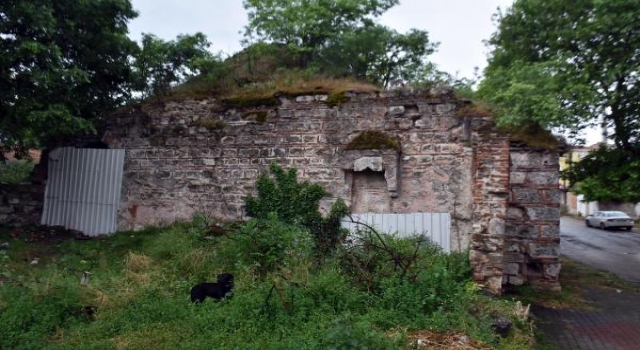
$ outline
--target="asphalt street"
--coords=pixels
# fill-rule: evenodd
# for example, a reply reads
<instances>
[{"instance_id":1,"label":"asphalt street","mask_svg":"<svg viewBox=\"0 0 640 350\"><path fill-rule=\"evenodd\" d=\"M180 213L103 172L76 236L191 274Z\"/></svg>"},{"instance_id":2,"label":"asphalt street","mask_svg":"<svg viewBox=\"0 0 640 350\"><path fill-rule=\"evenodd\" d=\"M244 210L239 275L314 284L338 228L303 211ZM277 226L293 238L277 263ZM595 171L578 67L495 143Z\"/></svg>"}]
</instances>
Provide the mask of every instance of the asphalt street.
<instances>
[{"instance_id":1,"label":"asphalt street","mask_svg":"<svg viewBox=\"0 0 640 350\"><path fill-rule=\"evenodd\" d=\"M610 272L629 282L640 283L640 232L636 229L631 231L605 230L586 227L584 221L568 217L563 217L560 224L561 238L561 254L571 259L597 269Z\"/></svg>"}]
</instances>

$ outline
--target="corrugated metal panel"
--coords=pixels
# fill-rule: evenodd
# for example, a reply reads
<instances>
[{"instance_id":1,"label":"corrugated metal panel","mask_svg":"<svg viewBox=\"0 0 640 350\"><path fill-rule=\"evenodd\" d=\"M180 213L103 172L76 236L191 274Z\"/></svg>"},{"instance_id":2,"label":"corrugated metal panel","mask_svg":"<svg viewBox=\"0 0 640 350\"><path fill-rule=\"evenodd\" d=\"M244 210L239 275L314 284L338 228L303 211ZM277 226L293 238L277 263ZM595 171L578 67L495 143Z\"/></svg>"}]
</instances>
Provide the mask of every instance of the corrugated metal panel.
<instances>
[{"instance_id":1,"label":"corrugated metal panel","mask_svg":"<svg viewBox=\"0 0 640 350\"><path fill-rule=\"evenodd\" d=\"M361 214L352 214L351 218L347 217L342 220L342 226L351 232L355 232L359 228L363 229L364 227L361 223L374 227L377 231L396 235L400 237L408 237L416 235L423 235L442 248L446 252L450 252L450 244L451 218L449 213L415 213L399 214L363 213Z\"/></svg>"},{"instance_id":2,"label":"corrugated metal panel","mask_svg":"<svg viewBox=\"0 0 640 350\"><path fill-rule=\"evenodd\" d=\"M44 207L41 223L45 225L57 225L80 231L87 235L109 234L116 231L117 223L117 211L120 199L125 150L60 148L51 152L49 156L49 165Z\"/></svg>"}]
</instances>

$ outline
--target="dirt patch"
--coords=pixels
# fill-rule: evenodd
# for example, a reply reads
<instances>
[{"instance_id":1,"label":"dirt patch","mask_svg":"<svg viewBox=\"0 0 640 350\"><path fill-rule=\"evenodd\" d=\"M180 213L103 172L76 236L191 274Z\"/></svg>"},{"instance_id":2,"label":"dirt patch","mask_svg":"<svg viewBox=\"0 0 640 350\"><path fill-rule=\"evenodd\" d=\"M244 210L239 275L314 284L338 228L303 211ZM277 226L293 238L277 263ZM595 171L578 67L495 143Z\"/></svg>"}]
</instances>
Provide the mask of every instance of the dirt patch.
<instances>
[{"instance_id":1,"label":"dirt patch","mask_svg":"<svg viewBox=\"0 0 640 350\"><path fill-rule=\"evenodd\" d=\"M57 243L71 239L84 240L94 239L94 237L84 235L82 232L75 230L65 228L61 226L43 226L40 225L36 226L30 226L18 227L9 229L9 237L15 239L28 243Z\"/></svg>"}]
</instances>

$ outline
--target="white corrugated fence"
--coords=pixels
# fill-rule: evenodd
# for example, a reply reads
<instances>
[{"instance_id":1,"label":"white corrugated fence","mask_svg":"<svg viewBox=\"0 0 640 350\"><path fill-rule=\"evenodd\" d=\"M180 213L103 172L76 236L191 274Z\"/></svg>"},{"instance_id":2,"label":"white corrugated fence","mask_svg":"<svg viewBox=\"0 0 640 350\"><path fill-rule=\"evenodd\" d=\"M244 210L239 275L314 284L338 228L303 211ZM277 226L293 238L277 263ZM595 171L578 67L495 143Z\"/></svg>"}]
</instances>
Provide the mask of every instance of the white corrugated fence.
<instances>
[{"instance_id":1,"label":"white corrugated fence","mask_svg":"<svg viewBox=\"0 0 640 350\"><path fill-rule=\"evenodd\" d=\"M59 148L52 151L49 156L48 180L46 186L44 208L41 223L45 225L57 225L80 231L87 235L93 236L115 232L117 227L117 211L120 199L125 151L118 149L89 149Z\"/></svg>"},{"instance_id":2,"label":"white corrugated fence","mask_svg":"<svg viewBox=\"0 0 640 350\"><path fill-rule=\"evenodd\" d=\"M366 227L358 223L363 223L372 227L381 232L392 234L402 237L407 237L417 235L423 235L442 248L446 252L450 252L451 247L450 244L451 218L449 213L388 213L384 214L376 213L363 213L361 214L351 214L351 218L347 217L342 220L342 226L352 232Z\"/></svg>"}]
</instances>

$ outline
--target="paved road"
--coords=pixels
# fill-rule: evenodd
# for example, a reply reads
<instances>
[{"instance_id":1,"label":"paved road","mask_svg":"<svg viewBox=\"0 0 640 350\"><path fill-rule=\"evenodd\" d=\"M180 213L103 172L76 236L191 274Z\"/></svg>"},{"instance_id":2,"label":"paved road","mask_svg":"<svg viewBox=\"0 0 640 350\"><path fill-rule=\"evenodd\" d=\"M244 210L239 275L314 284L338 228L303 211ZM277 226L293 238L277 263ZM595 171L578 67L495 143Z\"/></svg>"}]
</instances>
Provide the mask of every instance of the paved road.
<instances>
[{"instance_id":1,"label":"paved road","mask_svg":"<svg viewBox=\"0 0 640 350\"><path fill-rule=\"evenodd\" d=\"M604 270L615 274L626 281L640 283L640 234L637 230L631 231L612 231L586 227L583 221L567 217L563 217L560 224L561 232L561 254L571 259L600 270Z\"/></svg>"},{"instance_id":2,"label":"paved road","mask_svg":"<svg viewBox=\"0 0 640 350\"><path fill-rule=\"evenodd\" d=\"M631 291L606 289L595 287L584 287L584 298L594 310L580 310L556 308L548 308L536 305L532 308L538 329L542 332L546 341L556 349L567 350L640 350L640 294ZM561 254L595 268L611 272L630 282L640 283L640 233L623 231L605 231L586 227L583 221L570 218L561 218Z\"/></svg>"}]
</instances>

